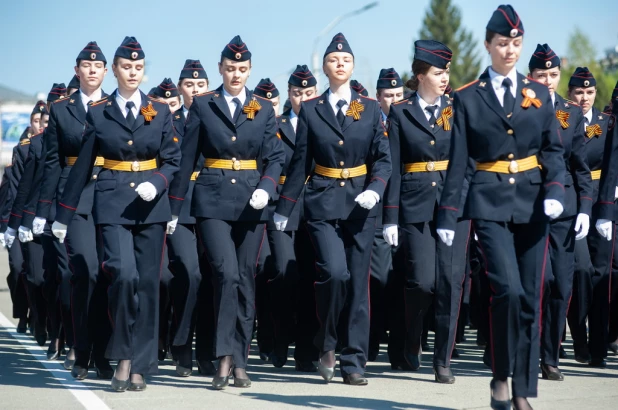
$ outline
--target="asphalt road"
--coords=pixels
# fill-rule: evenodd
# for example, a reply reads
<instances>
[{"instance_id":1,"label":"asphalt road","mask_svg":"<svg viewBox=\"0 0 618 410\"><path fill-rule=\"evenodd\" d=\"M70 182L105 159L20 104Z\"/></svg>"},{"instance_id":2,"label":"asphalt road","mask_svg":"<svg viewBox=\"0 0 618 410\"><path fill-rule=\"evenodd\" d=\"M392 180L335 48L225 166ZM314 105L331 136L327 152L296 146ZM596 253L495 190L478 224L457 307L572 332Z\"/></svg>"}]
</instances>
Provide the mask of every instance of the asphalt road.
<instances>
[{"instance_id":1,"label":"asphalt road","mask_svg":"<svg viewBox=\"0 0 618 410\"><path fill-rule=\"evenodd\" d=\"M453 361L452 367L458 381L452 385L440 385L434 382L429 353L424 355L423 367L417 372L391 371L384 345L377 362L368 363L367 374L371 382L366 387L355 387L344 385L339 373L331 384L326 385L318 374L303 374L295 372L293 358L282 370L260 361L253 345L248 370L254 384L249 390L230 387L223 391L213 391L210 386L211 378L197 375L186 378L177 377L170 360L160 365L159 375L149 378L146 392L117 393L110 390L108 381L98 381L93 371L84 382L75 381L59 362L48 362L45 357L46 348L38 347L31 336L15 334L15 322L11 317L11 304L6 282L0 282L0 409L76 409L85 408L90 410L125 409L233 409L269 410L301 408L328 409L487 409L489 405L489 390L490 372L481 362L482 350L474 344L474 332L468 332L468 342L458 345L462 357ZM561 368L566 377L564 382L539 381L539 398L530 400L535 409L618 409L618 356L609 356L607 369L592 369L571 359L564 360ZM6 277L8 271L7 252L0 249L0 276ZM572 358L571 340L564 345Z\"/></svg>"}]
</instances>

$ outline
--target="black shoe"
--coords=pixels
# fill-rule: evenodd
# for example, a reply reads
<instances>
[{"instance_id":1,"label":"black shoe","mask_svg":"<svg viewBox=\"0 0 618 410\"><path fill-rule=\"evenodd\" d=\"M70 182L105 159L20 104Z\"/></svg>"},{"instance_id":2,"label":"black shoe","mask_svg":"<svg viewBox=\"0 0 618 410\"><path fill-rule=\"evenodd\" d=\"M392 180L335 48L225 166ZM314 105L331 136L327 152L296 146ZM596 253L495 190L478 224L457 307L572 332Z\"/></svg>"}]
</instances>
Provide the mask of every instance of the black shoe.
<instances>
[{"instance_id":1,"label":"black shoe","mask_svg":"<svg viewBox=\"0 0 618 410\"><path fill-rule=\"evenodd\" d=\"M44 330L38 330L35 326L34 332L34 336L37 343L41 347L45 345L48 336L46 331Z\"/></svg>"},{"instance_id":2,"label":"black shoe","mask_svg":"<svg viewBox=\"0 0 618 410\"><path fill-rule=\"evenodd\" d=\"M370 349L368 353L368 361L372 362L376 361L380 350Z\"/></svg>"},{"instance_id":3,"label":"black shoe","mask_svg":"<svg viewBox=\"0 0 618 410\"><path fill-rule=\"evenodd\" d=\"M406 352L404 352L404 356L405 360L408 364L410 366L410 370L415 371L419 370L419 369L421 365L421 355L423 354L413 354Z\"/></svg>"},{"instance_id":4,"label":"black shoe","mask_svg":"<svg viewBox=\"0 0 618 410\"><path fill-rule=\"evenodd\" d=\"M451 371L450 367L437 366L434 366L434 371L435 381L438 383L447 384L451 384L455 383L455 378ZM443 368L439 370L439 367ZM442 374L439 372L442 371Z\"/></svg>"},{"instance_id":5,"label":"black shoe","mask_svg":"<svg viewBox=\"0 0 618 410\"><path fill-rule=\"evenodd\" d=\"M499 401L499 400L494 399L493 394L493 392L495 384L493 378L490 384L490 398L491 396L490 405L491 409L496 410L511 410L512 406L512 404L510 400Z\"/></svg>"},{"instance_id":6,"label":"black shoe","mask_svg":"<svg viewBox=\"0 0 618 410\"><path fill-rule=\"evenodd\" d=\"M147 386L145 379L142 374L142 382L138 383L130 382L129 385L128 390L133 391L140 392L146 390Z\"/></svg>"},{"instance_id":7,"label":"black shoe","mask_svg":"<svg viewBox=\"0 0 618 410\"><path fill-rule=\"evenodd\" d=\"M363 375L357 373L354 373L344 376L343 380L344 384L346 384L356 386L363 386L368 384L368 379L363 376Z\"/></svg>"},{"instance_id":8,"label":"black shoe","mask_svg":"<svg viewBox=\"0 0 618 410\"><path fill-rule=\"evenodd\" d=\"M269 362L271 358L272 353L270 352L268 352L260 351L259 355L261 360L265 362Z\"/></svg>"},{"instance_id":9,"label":"black shoe","mask_svg":"<svg viewBox=\"0 0 618 410\"><path fill-rule=\"evenodd\" d=\"M251 387L251 381L249 377L247 375L247 378L242 378L234 377L234 387L244 388L248 388Z\"/></svg>"},{"instance_id":10,"label":"black shoe","mask_svg":"<svg viewBox=\"0 0 618 410\"><path fill-rule=\"evenodd\" d=\"M200 375L207 376L213 376L215 375L217 370L215 366L212 361L206 360L201 360L199 359L195 362L197 362L198 371Z\"/></svg>"},{"instance_id":11,"label":"black shoe","mask_svg":"<svg viewBox=\"0 0 618 410\"><path fill-rule=\"evenodd\" d=\"M216 390L222 390L229 385L229 380L232 374L233 368L234 367L230 367L228 375L223 377L217 376L214 377L212 381L212 387Z\"/></svg>"},{"instance_id":12,"label":"black shoe","mask_svg":"<svg viewBox=\"0 0 618 410\"><path fill-rule=\"evenodd\" d=\"M589 363L588 363L590 367L602 368L606 368L607 363L606 363L605 359L601 358L592 358Z\"/></svg>"},{"instance_id":13,"label":"black shoe","mask_svg":"<svg viewBox=\"0 0 618 410\"><path fill-rule=\"evenodd\" d=\"M159 348L158 353L158 361L163 361L165 360L167 355L167 351L165 350L160 350Z\"/></svg>"},{"instance_id":14,"label":"black shoe","mask_svg":"<svg viewBox=\"0 0 618 410\"><path fill-rule=\"evenodd\" d=\"M108 380L112 378L114 374L114 371L110 364L108 359L103 358L95 360L95 368L98 379Z\"/></svg>"},{"instance_id":15,"label":"black shoe","mask_svg":"<svg viewBox=\"0 0 618 410\"><path fill-rule=\"evenodd\" d=\"M74 365L71 370L71 373L72 377L78 380L83 380L87 378L88 374L88 368L80 366L81 365Z\"/></svg>"},{"instance_id":16,"label":"black shoe","mask_svg":"<svg viewBox=\"0 0 618 410\"><path fill-rule=\"evenodd\" d=\"M618 343L614 342L610 343L609 343L608 347L609 351L613 352L614 354L618 354Z\"/></svg>"},{"instance_id":17,"label":"black shoe","mask_svg":"<svg viewBox=\"0 0 618 410\"><path fill-rule=\"evenodd\" d=\"M63 367L67 370L72 370L75 365L76 360L74 359L70 359L67 357L65 357L65 359L63 363Z\"/></svg>"},{"instance_id":18,"label":"black shoe","mask_svg":"<svg viewBox=\"0 0 618 410\"><path fill-rule=\"evenodd\" d=\"M318 371L325 381L329 382L333 379L335 372L335 367L328 367L319 362L317 368Z\"/></svg>"},{"instance_id":19,"label":"black shoe","mask_svg":"<svg viewBox=\"0 0 618 410\"><path fill-rule=\"evenodd\" d=\"M47 352L47 360L55 360L59 359L60 355L60 351L56 348L56 343L58 339L52 339L50 342Z\"/></svg>"},{"instance_id":20,"label":"black shoe","mask_svg":"<svg viewBox=\"0 0 618 410\"><path fill-rule=\"evenodd\" d=\"M16 328L16 332L20 334L23 334L27 332L27 318L20 318L18 324Z\"/></svg>"},{"instance_id":21,"label":"black shoe","mask_svg":"<svg viewBox=\"0 0 618 410\"><path fill-rule=\"evenodd\" d=\"M130 377L125 380L121 380L117 379L115 375L115 370L111 380L111 388L115 391L119 392L123 392L127 390L129 388L130 384Z\"/></svg>"},{"instance_id":22,"label":"black shoe","mask_svg":"<svg viewBox=\"0 0 618 410\"><path fill-rule=\"evenodd\" d=\"M395 362L391 363L391 370L395 370L410 371L413 369L411 367L405 360L401 362Z\"/></svg>"},{"instance_id":23,"label":"black shoe","mask_svg":"<svg viewBox=\"0 0 618 410\"><path fill-rule=\"evenodd\" d=\"M580 363L588 364L591 360L590 354L589 351L587 347L575 347L574 345L574 352L575 360Z\"/></svg>"},{"instance_id":24,"label":"black shoe","mask_svg":"<svg viewBox=\"0 0 618 410\"><path fill-rule=\"evenodd\" d=\"M561 345L559 349L559 358L562 359L567 359L568 357L568 355L563 346Z\"/></svg>"},{"instance_id":25,"label":"black shoe","mask_svg":"<svg viewBox=\"0 0 618 410\"><path fill-rule=\"evenodd\" d=\"M270 357L272 362L273 366L277 368L281 368L287 363L288 355L288 345L283 345L285 346L280 346L276 347Z\"/></svg>"},{"instance_id":26,"label":"black shoe","mask_svg":"<svg viewBox=\"0 0 618 410\"><path fill-rule=\"evenodd\" d=\"M460 353L459 353L457 348L454 348L451 355L451 358L460 358Z\"/></svg>"},{"instance_id":27,"label":"black shoe","mask_svg":"<svg viewBox=\"0 0 618 410\"><path fill-rule=\"evenodd\" d=\"M542 364L541 363L542 378L547 380L558 381L564 381L564 376L556 366L555 370L551 370L548 365Z\"/></svg>"},{"instance_id":28,"label":"black shoe","mask_svg":"<svg viewBox=\"0 0 618 410\"><path fill-rule=\"evenodd\" d=\"M187 377L191 376L192 372L192 367L186 367L182 365L178 364L176 366L176 372L178 376L183 377Z\"/></svg>"},{"instance_id":29,"label":"black shoe","mask_svg":"<svg viewBox=\"0 0 618 410\"><path fill-rule=\"evenodd\" d=\"M316 366L310 361L300 361L296 360L295 366L295 370L299 372L311 373L315 373L318 370Z\"/></svg>"}]
</instances>

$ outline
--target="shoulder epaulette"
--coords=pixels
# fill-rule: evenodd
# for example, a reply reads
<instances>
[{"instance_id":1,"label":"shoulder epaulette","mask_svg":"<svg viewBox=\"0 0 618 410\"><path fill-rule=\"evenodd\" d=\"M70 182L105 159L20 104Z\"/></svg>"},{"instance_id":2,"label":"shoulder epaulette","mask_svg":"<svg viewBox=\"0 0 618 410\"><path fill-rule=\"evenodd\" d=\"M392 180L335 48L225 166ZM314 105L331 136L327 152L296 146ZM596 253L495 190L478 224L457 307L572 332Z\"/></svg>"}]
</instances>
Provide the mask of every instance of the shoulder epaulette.
<instances>
[{"instance_id":1,"label":"shoulder epaulette","mask_svg":"<svg viewBox=\"0 0 618 410\"><path fill-rule=\"evenodd\" d=\"M359 94L360 97L366 99L374 101L376 101L375 99L370 97L361 95Z\"/></svg>"},{"instance_id":2,"label":"shoulder epaulette","mask_svg":"<svg viewBox=\"0 0 618 410\"><path fill-rule=\"evenodd\" d=\"M524 78L532 82L536 83L545 87L547 87L547 86L539 81L534 79L530 77L526 77Z\"/></svg>"},{"instance_id":3,"label":"shoulder epaulette","mask_svg":"<svg viewBox=\"0 0 618 410\"><path fill-rule=\"evenodd\" d=\"M270 99L257 95L253 94L252 97L260 98L261 99L266 101L270 101Z\"/></svg>"},{"instance_id":4,"label":"shoulder epaulette","mask_svg":"<svg viewBox=\"0 0 618 410\"><path fill-rule=\"evenodd\" d=\"M463 90L479 82L480 80L476 79L478 80L476 80L464 85L461 87L455 90L455 92L458 92Z\"/></svg>"},{"instance_id":5,"label":"shoulder epaulette","mask_svg":"<svg viewBox=\"0 0 618 410\"><path fill-rule=\"evenodd\" d=\"M108 97L105 97L92 103L91 104L90 106L93 107L101 104L107 101L108 99Z\"/></svg>"},{"instance_id":6,"label":"shoulder epaulette","mask_svg":"<svg viewBox=\"0 0 618 410\"><path fill-rule=\"evenodd\" d=\"M580 105L575 102L571 100L566 99L566 101L565 99L566 103L574 106L578 106Z\"/></svg>"},{"instance_id":7,"label":"shoulder epaulette","mask_svg":"<svg viewBox=\"0 0 618 410\"><path fill-rule=\"evenodd\" d=\"M310 98L304 101L305 102L311 101L322 97L322 95L317 95L317 96Z\"/></svg>"},{"instance_id":8,"label":"shoulder epaulette","mask_svg":"<svg viewBox=\"0 0 618 410\"><path fill-rule=\"evenodd\" d=\"M25 139L21 141L20 140L20 144L21 146L30 144L30 139L28 138L29 139Z\"/></svg>"},{"instance_id":9,"label":"shoulder epaulette","mask_svg":"<svg viewBox=\"0 0 618 410\"><path fill-rule=\"evenodd\" d=\"M62 97L57 100L53 102L55 104L59 102L64 101L70 98L68 97L70 96L64 96Z\"/></svg>"},{"instance_id":10,"label":"shoulder epaulette","mask_svg":"<svg viewBox=\"0 0 618 410\"><path fill-rule=\"evenodd\" d=\"M600 114L600 116L609 116L612 115L604 112L603 112L599 112Z\"/></svg>"},{"instance_id":11,"label":"shoulder epaulette","mask_svg":"<svg viewBox=\"0 0 618 410\"><path fill-rule=\"evenodd\" d=\"M407 98L405 99L403 99L400 101L392 103L392 105L399 105L404 103L408 101L409 99Z\"/></svg>"},{"instance_id":12,"label":"shoulder epaulette","mask_svg":"<svg viewBox=\"0 0 618 410\"><path fill-rule=\"evenodd\" d=\"M207 95L212 94L216 91L206 91L206 92L195 95L194 97L198 97Z\"/></svg>"}]
</instances>

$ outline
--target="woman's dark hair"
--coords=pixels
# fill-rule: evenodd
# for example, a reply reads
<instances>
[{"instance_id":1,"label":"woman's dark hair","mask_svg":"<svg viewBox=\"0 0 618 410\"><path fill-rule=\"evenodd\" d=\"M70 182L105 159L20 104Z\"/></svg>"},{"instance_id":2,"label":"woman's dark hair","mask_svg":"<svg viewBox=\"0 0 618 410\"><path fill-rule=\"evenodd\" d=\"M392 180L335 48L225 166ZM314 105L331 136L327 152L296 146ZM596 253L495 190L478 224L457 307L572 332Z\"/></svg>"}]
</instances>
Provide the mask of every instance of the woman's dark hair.
<instances>
[{"instance_id":1,"label":"woman's dark hair","mask_svg":"<svg viewBox=\"0 0 618 410\"><path fill-rule=\"evenodd\" d=\"M424 61L420 60L414 59L412 65L412 74L413 74L412 78L407 81L405 85L409 89L414 91L418 89L419 83L418 76L427 74L432 65Z\"/></svg>"},{"instance_id":2,"label":"woman's dark hair","mask_svg":"<svg viewBox=\"0 0 618 410\"><path fill-rule=\"evenodd\" d=\"M497 34L497 33L490 30L486 30L485 41L490 44L493 39Z\"/></svg>"}]
</instances>

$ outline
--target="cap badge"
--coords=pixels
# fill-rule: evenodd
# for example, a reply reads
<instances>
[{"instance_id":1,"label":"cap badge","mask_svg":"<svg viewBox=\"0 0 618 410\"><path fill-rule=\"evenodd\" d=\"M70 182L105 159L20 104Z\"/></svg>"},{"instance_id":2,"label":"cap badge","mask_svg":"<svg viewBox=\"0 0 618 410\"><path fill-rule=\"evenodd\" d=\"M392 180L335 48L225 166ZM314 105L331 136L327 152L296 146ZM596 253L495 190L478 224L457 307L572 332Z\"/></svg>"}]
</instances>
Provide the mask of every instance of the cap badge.
<instances>
[{"instance_id":1,"label":"cap badge","mask_svg":"<svg viewBox=\"0 0 618 410\"><path fill-rule=\"evenodd\" d=\"M171 97L171 93L170 91L166 91L165 94L166 98L170 98Z\"/></svg>"},{"instance_id":2,"label":"cap badge","mask_svg":"<svg viewBox=\"0 0 618 410\"><path fill-rule=\"evenodd\" d=\"M236 59L239 60L241 59L242 55L241 53L236 53L235 56Z\"/></svg>"},{"instance_id":3,"label":"cap badge","mask_svg":"<svg viewBox=\"0 0 618 410\"><path fill-rule=\"evenodd\" d=\"M588 87L590 84L589 80L585 80L583 84L584 84L585 87Z\"/></svg>"},{"instance_id":4,"label":"cap badge","mask_svg":"<svg viewBox=\"0 0 618 410\"><path fill-rule=\"evenodd\" d=\"M510 36L514 38L515 37L518 35L518 30L515 28L510 31Z\"/></svg>"},{"instance_id":5,"label":"cap badge","mask_svg":"<svg viewBox=\"0 0 618 410\"><path fill-rule=\"evenodd\" d=\"M308 83L307 80L302 80L301 84L302 84L303 87L306 87Z\"/></svg>"},{"instance_id":6,"label":"cap badge","mask_svg":"<svg viewBox=\"0 0 618 410\"><path fill-rule=\"evenodd\" d=\"M551 61L547 61L545 64L546 68L551 68L552 64L552 63Z\"/></svg>"},{"instance_id":7,"label":"cap badge","mask_svg":"<svg viewBox=\"0 0 618 410\"><path fill-rule=\"evenodd\" d=\"M135 60L136 59L138 58L138 52L135 51L131 53L131 58Z\"/></svg>"},{"instance_id":8,"label":"cap badge","mask_svg":"<svg viewBox=\"0 0 618 410\"><path fill-rule=\"evenodd\" d=\"M92 52L90 56L91 60L96 60L96 53Z\"/></svg>"},{"instance_id":9,"label":"cap badge","mask_svg":"<svg viewBox=\"0 0 618 410\"><path fill-rule=\"evenodd\" d=\"M392 80L391 81L391 85L392 87L396 87L397 83L398 82L394 79Z\"/></svg>"},{"instance_id":10,"label":"cap badge","mask_svg":"<svg viewBox=\"0 0 618 410\"><path fill-rule=\"evenodd\" d=\"M267 98L270 99L272 98L272 92L267 92L266 95Z\"/></svg>"},{"instance_id":11,"label":"cap badge","mask_svg":"<svg viewBox=\"0 0 618 410\"><path fill-rule=\"evenodd\" d=\"M343 46L340 42L338 45L337 43L337 48L338 50L342 50Z\"/></svg>"}]
</instances>

